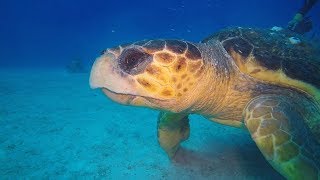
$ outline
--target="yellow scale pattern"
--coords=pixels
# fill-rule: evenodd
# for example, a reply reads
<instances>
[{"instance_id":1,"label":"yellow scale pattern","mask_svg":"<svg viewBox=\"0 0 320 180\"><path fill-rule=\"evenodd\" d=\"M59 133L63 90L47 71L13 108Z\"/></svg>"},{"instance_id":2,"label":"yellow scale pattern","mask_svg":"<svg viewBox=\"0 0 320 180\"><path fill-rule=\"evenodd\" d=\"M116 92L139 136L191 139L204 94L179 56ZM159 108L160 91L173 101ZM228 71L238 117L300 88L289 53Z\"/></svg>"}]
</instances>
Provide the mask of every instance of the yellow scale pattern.
<instances>
[{"instance_id":1,"label":"yellow scale pattern","mask_svg":"<svg viewBox=\"0 0 320 180\"><path fill-rule=\"evenodd\" d=\"M193 60L186 58L185 54L176 54L166 49L161 51L153 52L153 61L149 64L144 72L135 76L135 78L142 88L151 93L157 97L168 98L176 97L177 98L181 97L191 89L192 89L197 80L203 72L203 64L202 59Z\"/></svg>"}]
</instances>

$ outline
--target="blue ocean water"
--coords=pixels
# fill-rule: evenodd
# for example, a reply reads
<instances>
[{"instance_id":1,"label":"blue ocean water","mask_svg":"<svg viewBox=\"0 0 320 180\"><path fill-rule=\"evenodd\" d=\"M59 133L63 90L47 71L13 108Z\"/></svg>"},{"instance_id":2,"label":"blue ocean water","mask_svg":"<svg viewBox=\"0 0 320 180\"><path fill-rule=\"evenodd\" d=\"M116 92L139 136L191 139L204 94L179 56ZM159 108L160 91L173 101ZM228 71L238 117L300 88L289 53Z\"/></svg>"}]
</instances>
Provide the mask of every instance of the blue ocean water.
<instances>
[{"instance_id":1,"label":"blue ocean water","mask_svg":"<svg viewBox=\"0 0 320 180\"><path fill-rule=\"evenodd\" d=\"M246 131L215 124L195 115L191 118L192 133L190 139L182 145L190 150L183 166L176 166L169 161L166 155L157 143L156 126L157 111L153 110L119 105L108 99L98 91L90 89L88 83L88 73L80 74L67 74L64 69L73 59L81 60L88 70L103 49L121 44L145 39L164 38L182 39L197 42L219 29L231 26L236 26L270 28L274 26L285 27L304 1L280 0L259 1L255 0L238 1L234 0L207 0L189 1L185 0L139 1L93 0L89 1L81 0L33 0L29 1L13 0L0 0L0 171L0 179L80 179L233 179L278 179L282 178L264 159ZM311 36L315 33L320 36L320 7L319 3L309 12L315 27L307 36Z\"/></svg>"},{"instance_id":2,"label":"blue ocean water","mask_svg":"<svg viewBox=\"0 0 320 180\"><path fill-rule=\"evenodd\" d=\"M251 0L242 1L234 0L201 0L197 1L177 0L173 1L167 0L155 1L126 1L96 0L92 1L78 0L65 1L61 0L52 1L48 0L43 1L37 0L28 1L14 0L1 0L0 5L0 66L60 66L75 58L79 58L90 65L102 49L122 43L145 39L160 38L172 38L185 39L193 41L199 41L216 30L229 26L242 26L259 27L286 26L288 22L302 5L304 1L278 0L263 1ZM319 30L320 6L316 5L310 13L314 21L315 29Z\"/></svg>"}]
</instances>

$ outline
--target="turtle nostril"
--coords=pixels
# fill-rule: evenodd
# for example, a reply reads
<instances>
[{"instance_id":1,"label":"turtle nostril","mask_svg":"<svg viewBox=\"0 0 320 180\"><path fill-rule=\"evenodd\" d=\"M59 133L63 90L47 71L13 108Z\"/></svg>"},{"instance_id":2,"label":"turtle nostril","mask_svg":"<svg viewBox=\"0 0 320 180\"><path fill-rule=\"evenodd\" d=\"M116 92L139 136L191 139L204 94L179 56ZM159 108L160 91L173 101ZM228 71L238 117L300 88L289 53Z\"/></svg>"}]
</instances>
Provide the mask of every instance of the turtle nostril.
<instances>
[{"instance_id":1,"label":"turtle nostril","mask_svg":"<svg viewBox=\"0 0 320 180\"><path fill-rule=\"evenodd\" d=\"M125 49L121 54L118 60L118 64L121 70L126 73L128 74L132 74L133 75L138 74L143 71L146 67L151 61L152 60L152 56L136 48L131 48L129 49Z\"/></svg>"}]
</instances>

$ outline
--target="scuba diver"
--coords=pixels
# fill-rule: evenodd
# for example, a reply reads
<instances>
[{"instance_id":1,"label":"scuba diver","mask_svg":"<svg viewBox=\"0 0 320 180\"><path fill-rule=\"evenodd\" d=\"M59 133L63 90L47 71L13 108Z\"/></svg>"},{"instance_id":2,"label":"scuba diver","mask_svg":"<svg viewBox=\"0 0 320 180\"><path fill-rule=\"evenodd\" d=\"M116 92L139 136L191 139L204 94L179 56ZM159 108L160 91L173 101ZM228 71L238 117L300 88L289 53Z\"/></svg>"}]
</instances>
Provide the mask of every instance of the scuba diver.
<instances>
[{"instance_id":1,"label":"scuba diver","mask_svg":"<svg viewBox=\"0 0 320 180\"><path fill-rule=\"evenodd\" d=\"M311 17L306 17L306 15L312 7L316 4L317 0L305 0L303 7L297 12L293 18L288 24L288 29L300 34L303 34L310 31L312 28L312 22L310 18Z\"/></svg>"}]
</instances>

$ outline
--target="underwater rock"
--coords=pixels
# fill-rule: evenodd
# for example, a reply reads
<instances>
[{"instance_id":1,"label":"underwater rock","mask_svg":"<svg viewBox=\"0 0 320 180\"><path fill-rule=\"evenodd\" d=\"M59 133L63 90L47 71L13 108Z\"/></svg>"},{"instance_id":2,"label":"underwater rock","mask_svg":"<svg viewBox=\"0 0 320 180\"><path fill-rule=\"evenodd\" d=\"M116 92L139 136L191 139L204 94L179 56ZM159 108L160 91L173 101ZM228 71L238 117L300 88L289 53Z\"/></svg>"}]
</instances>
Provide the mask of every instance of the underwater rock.
<instances>
[{"instance_id":1,"label":"underwater rock","mask_svg":"<svg viewBox=\"0 0 320 180\"><path fill-rule=\"evenodd\" d=\"M275 26L270 29L273 31L280 31L284 29L281 27Z\"/></svg>"},{"instance_id":2,"label":"underwater rock","mask_svg":"<svg viewBox=\"0 0 320 180\"><path fill-rule=\"evenodd\" d=\"M290 37L289 40L291 44L297 44L301 43L301 40L299 38L295 37Z\"/></svg>"},{"instance_id":3,"label":"underwater rock","mask_svg":"<svg viewBox=\"0 0 320 180\"><path fill-rule=\"evenodd\" d=\"M66 68L67 72L72 73L85 73L87 72L81 60L77 59L73 60L66 66Z\"/></svg>"}]
</instances>

